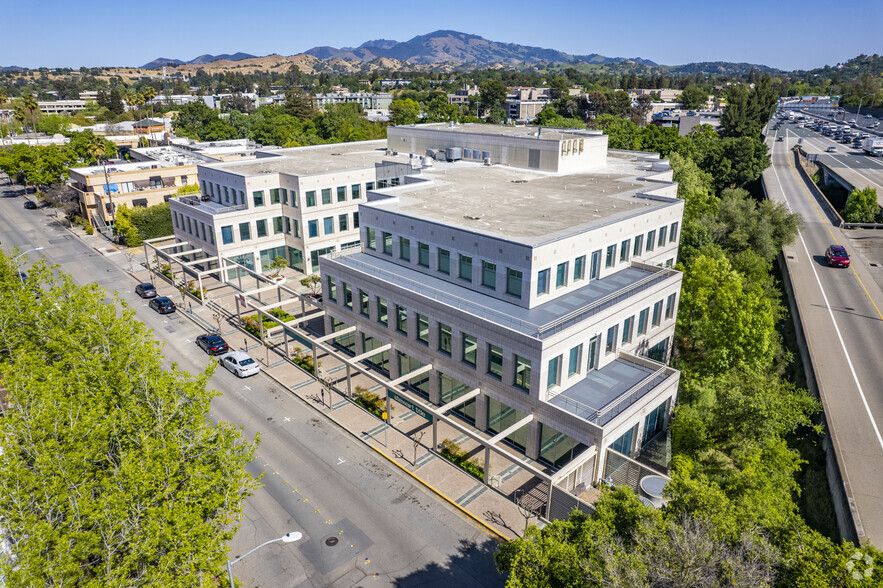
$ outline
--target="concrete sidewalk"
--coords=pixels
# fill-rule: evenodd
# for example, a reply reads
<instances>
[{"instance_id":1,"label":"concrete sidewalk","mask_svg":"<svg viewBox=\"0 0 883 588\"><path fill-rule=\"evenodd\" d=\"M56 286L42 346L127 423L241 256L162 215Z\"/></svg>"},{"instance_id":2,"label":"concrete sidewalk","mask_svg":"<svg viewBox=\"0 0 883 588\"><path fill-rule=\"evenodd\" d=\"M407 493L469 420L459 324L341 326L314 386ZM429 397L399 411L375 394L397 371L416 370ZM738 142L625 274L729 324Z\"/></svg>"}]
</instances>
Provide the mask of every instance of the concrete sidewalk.
<instances>
[{"instance_id":1,"label":"concrete sidewalk","mask_svg":"<svg viewBox=\"0 0 883 588\"><path fill-rule=\"evenodd\" d=\"M263 374L329 420L385 457L393 467L398 467L494 536L506 540L521 536L526 519L512 498L518 489L533 498L532 505L542 504L545 491L535 476L515 463L494 464L493 488L430 449L432 445L432 424L407 409L395 407L389 425L345 396L347 370L337 358L322 352L317 357L323 373L334 381L331 389L324 386L311 374L286 359L284 350L266 347L236 325L236 316L221 320L220 333L232 348L246 351L261 364ZM120 248L103 242L96 249L131 276L135 283L153 282L160 294L171 298L178 304L182 299L177 289L161 277L156 278L145 267L141 250ZM217 332L218 322L212 310L189 298L177 311L206 331ZM438 440L451 439L468 451L478 450L477 457L481 458L480 446L449 425L439 421ZM230 285L208 289L207 297L230 309L236 292ZM382 386L362 374L354 373L352 377L353 390L358 386L374 391L382 390ZM75 228L74 232L94 243L96 239ZM535 524L543 522L534 516L529 521ZM130 263L128 254L134 254L134 261ZM494 456L501 463L508 460Z\"/></svg>"}]
</instances>

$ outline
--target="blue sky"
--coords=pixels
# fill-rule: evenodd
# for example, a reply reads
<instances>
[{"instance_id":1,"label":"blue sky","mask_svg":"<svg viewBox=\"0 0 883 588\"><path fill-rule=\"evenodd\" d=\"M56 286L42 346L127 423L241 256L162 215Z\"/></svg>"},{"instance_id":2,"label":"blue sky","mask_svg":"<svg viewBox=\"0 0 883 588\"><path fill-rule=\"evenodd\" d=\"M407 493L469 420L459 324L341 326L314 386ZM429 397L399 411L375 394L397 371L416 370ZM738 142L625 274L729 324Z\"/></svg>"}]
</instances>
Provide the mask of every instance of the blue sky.
<instances>
[{"instance_id":1,"label":"blue sky","mask_svg":"<svg viewBox=\"0 0 883 588\"><path fill-rule=\"evenodd\" d=\"M883 21L883 3L878 0L842 4L809 0L796 4L756 0L736 2L658 1L634 0L616 2L591 0L440 2L429 0L397 2L225 0L153 0L149 2L79 2L75 0L43 0L36 14L34 3L8 0L2 10L4 24L0 36L0 65L67 67L112 65L139 66L160 56L188 60L205 53L296 54L317 45L356 46L370 39L384 38L402 41L443 28L479 35L491 40L550 48L575 54L597 53L613 57L640 57L669 65L700 61L725 61L759 63L788 70L833 65L862 53L883 53L883 39L877 30ZM849 26L831 28L828 23L866 23L872 28Z\"/></svg>"}]
</instances>

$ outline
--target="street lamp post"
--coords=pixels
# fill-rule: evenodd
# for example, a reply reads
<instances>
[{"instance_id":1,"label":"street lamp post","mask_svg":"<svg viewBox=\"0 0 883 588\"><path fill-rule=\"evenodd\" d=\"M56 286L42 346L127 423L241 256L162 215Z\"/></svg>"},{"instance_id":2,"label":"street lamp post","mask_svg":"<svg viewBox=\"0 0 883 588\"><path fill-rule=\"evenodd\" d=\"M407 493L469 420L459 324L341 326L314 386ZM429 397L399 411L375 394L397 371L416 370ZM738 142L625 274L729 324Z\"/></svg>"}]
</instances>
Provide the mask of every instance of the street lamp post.
<instances>
[{"instance_id":1,"label":"street lamp post","mask_svg":"<svg viewBox=\"0 0 883 588\"><path fill-rule=\"evenodd\" d=\"M30 249L18 255L13 259L13 263L17 262L17 260L25 255L30 252L42 250L45 248L41 246L42 247L38 247ZM22 284L24 283L24 279L21 272L19 272L19 274L20 280Z\"/></svg>"},{"instance_id":2,"label":"street lamp post","mask_svg":"<svg viewBox=\"0 0 883 588\"><path fill-rule=\"evenodd\" d=\"M864 98L870 96L874 96L874 93L870 93L863 95L860 99L859 108L858 106L856 117L856 124L857 128L861 124L859 118L861 106Z\"/></svg>"},{"instance_id":3,"label":"street lamp post","mask_svg":"<svg viewBox=\"0 0 883 588\"><path fill-rule=\"evenodd\" d=\"M243 555L231 561L228 560L227 565L228 576L231 588L235 588L232 572L232 566L252 553L269 544L276 542L280 542L288 543L300 540L303 535L299 532L290 532L281 537L267 541L259 545Z\"/></svg>"}]
</instances>

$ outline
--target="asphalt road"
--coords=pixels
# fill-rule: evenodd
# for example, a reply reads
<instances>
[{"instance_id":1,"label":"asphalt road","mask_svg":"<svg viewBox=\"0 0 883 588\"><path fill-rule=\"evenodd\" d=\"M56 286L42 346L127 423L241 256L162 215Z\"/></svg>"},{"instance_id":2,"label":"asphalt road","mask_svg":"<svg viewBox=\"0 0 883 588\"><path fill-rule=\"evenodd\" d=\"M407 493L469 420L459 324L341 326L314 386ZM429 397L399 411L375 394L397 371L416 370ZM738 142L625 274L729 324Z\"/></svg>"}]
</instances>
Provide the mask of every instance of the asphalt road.
<instances>
[{"instance_id":1,"label":"asphalt road","mask_svg":"<svg viewBox=\"0 0 883 588\"><path fill-rule=\"evenodd\" d=\"M784 249L811 358L830 430L849 496L857 513L859 533L878 546L883 545L883 401L883 364L880 345L883 340L883 295L878 278L883 269L883 235L872 231L845 231L834 227L826 216L823 206L812 197L797 173L789 147L793 147L795 134L806 136L805 143L822 144L828 140L807 129L796 129L787 124L789 140L780 142L768 138L772 153L772 167L763 175L769 197L776 201L784 201L791 211L801 213L806 225L795 244ZM827 267L824 255L827 246L835 243L844 245L851 254L852 267L848 269Z\"/></svg>"},{"instance_id":2,"label":"asphalt road","mask_svg":"<svg viewBox=\"0 0 883 588\"><path fill-rule=\"evenodd\" d=\"M235 565L234 572L244 586L277 587L314 586L499 586L504 581L494 568L492 556L497 544L484 531L313 410L261 375L241 381L219 367L210 384L222 394L212 402L212 418L225 420L242 427L247 438L260 434L261 442L249 471L255 475L264 472L263 487L245 502L243 525L231 544L231 559L268 540L299 530L305 537L296 543L269 545ZM160 317L132 292L136 283L126 271L128 264L122 253L107 256L94 249L110 245L94 236L85 242L56 224L47 209L24 210L21 190L13 190L0 174L0 246L8 255L16 245L22 250L43 246L44 250L25 255L23 270L41 254L80 283L96 282L111 292L115 291L137 311L137 317L147 325L164 346L165 361L195 373L206 368L210 360L192 341L202 331L179 313Z\"/></svg>"}]
</instances>

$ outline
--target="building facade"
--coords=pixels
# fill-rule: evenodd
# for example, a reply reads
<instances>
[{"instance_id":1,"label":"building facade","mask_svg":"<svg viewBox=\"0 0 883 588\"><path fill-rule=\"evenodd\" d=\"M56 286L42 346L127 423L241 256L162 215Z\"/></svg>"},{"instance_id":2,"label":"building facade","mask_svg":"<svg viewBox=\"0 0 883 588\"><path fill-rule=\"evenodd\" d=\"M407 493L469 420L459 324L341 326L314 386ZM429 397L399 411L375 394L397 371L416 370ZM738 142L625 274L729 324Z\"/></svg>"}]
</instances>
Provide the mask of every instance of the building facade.
<instances>
[{"instance_id":1,"label":"building facade","mask_svg":"<svg viewBox=\"0 0 883 588\"><path fill-rule=\"evenodd\" d=\"M388 148L413 153L446 153L457 148L463 156L452 161L425 161L420 174L407 177L397 186L375 187L360 204L359 246L320 257L327 333L346 331L333 343L352 356L379 352L366 360L394 381L403 378L410 392L437 406L449 406L451 413L469 425L552 469L572 468L568 486L595 483L602 476L607 446L632 456L665 428L677 395L679 372L668 367L682 275L674 270L683 211L668 163L646 153L608 152L606 135L481 125L423 125L388 129Z\"/></svg>"}]
</instances>

